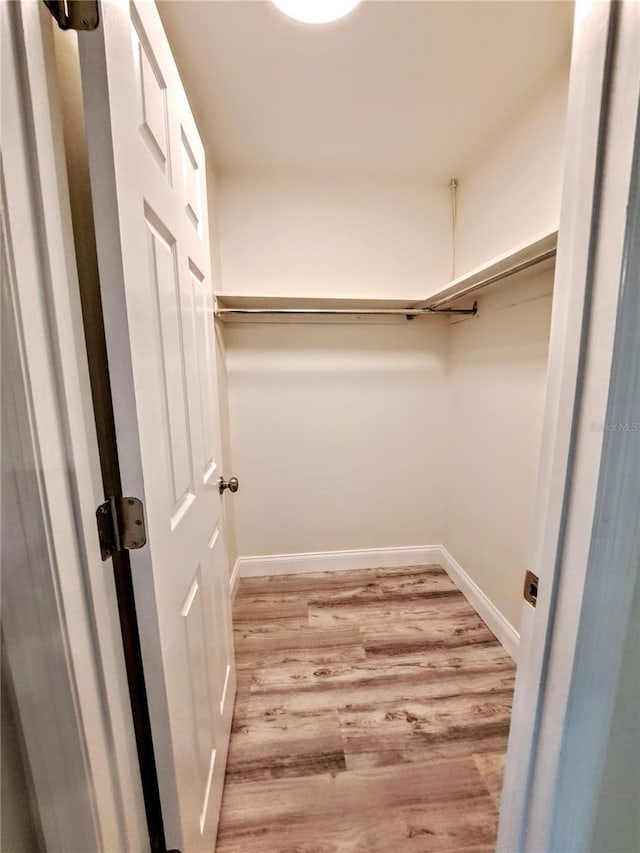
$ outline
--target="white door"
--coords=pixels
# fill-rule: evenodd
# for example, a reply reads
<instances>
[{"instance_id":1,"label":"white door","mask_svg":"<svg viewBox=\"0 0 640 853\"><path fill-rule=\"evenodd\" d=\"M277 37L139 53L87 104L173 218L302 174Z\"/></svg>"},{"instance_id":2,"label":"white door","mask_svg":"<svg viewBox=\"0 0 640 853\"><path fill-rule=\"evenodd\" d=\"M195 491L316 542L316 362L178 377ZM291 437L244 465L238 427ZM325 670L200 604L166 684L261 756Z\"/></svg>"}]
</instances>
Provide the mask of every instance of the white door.
<instances>
[{"instance_id":1,"label":"white door","mask_svg":"<svg viewBox=\"0 0 640 853\"><path fill-rule=\"evenodd\" d=\"M154 3L115 0L102 4L99 30L79 36L84 100L101 286L123 493L144 500L148 545L130 553L167 844L184 852L214 850L235 689L228 569L221 518L219 429L204 150Z\"/></svg>"}]
</instances>

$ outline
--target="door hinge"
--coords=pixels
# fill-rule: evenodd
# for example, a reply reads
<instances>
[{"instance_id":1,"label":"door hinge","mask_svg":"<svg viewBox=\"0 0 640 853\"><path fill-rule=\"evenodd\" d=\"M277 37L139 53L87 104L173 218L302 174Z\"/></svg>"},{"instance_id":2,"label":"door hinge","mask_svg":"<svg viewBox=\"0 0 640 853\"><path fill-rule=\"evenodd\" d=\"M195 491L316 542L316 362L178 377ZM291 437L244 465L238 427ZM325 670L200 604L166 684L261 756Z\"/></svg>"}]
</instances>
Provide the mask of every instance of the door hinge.
<instances>
[{"instance_id":1,"label":"door hinge","mask_svg":"<svg viewBox=\"0 0 640 853\"><path fill-rule=\"evenodd\" d=\"M132 497L115 497L111 496L102 504L96 510L97 523L102 559L107 560L112 554L126 550L132 550L142 548L146 543L146 534L143 504L139 499Z\"/></svg>"},{"instance_id":2,"label":"door hinge","mask_svg":"<svg viewBox=\"0 0 640 853\"><path fill-rule=\"evenodd\" d=\"M539 580L538 576L531 571L527 571L525 576L524 589L523 591L525 600L535 608L537 603Z\"/></svg>"},{"instance_id":3,"label":"door hinge","mask_svg":"<svg viewBox=\"0 0 640 853\"><path fill-rule=\"evenodd\" d=\"M91 31L97 29L99 22L98 0L44 0L45 4L62 30L72 29L82 31Z\"/></svg>"}]
</instances>

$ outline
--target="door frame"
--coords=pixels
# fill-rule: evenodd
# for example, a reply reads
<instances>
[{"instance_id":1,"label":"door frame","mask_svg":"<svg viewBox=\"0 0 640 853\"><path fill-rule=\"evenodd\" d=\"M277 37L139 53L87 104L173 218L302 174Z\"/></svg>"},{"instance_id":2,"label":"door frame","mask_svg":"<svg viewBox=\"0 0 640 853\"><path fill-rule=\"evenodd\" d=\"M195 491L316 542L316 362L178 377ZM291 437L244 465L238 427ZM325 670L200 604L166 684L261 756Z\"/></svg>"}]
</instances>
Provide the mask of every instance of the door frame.
<instances>
[{"instance_id":1,"label":"door frame","mask_svg":"<svg viewBox=\"0 0 640 853\"><path fill-rule=\"evenodd\" d=\"M56 90L51 17L41 2L0 3L2 40L2 233L7 275L3 276L3 358L2 363L3 405L3 498L11 497L11 506L3 505L2 570L2 631L39 817L47 850L149 850L149 846L111 565L101 561L94 511L102 499L102 486L81 313L58 95Z\"/></svg>"},{"instance_id":2,"label":"door frame","mask_svg":"<svg viewBox=\"0 0 640 853\"><path fill-rule=\"evenodd\" d=\"M640 360L636 327L627 320L637 312L637 287L624 287L629 257L627 207L640 190L633 166L640 88L640 6L631 0L596 2L577 0L567 118L565 172L557 258L540 470L528 565L540 579L537 609L523 605L520 651L499 828L498 852L588 849L613 710L638 562L638 544L634 539L638 524L637 487L625 479L625 472L638 469L639 433L610 434L603 425L621 421L620 412L638 417L638 381L634 367ZM581 711L588 698L590 719ZM616 560L606 559L616 543Z\"/></svg>"}]
</instances>

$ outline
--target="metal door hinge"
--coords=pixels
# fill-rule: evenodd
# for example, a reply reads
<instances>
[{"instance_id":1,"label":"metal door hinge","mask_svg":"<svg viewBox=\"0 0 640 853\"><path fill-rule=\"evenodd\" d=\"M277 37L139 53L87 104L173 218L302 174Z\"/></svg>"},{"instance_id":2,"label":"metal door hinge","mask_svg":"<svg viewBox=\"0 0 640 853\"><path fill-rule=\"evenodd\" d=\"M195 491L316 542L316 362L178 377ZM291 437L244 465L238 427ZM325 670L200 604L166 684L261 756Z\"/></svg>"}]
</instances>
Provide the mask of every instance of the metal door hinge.
<instances>
[{"instance_id":1,"label":"metal door hinge","mask_svg":"<svg viewBox=\"0 0 640 853\"><path fill-rule=\"evenodd\" d=\"M146 543L146 534L143 504L139 499L132 497L115 497L111 496L97 508L96 513L97 523L102 559L106 560L114 553L142 548Z\"/></svg>"},{"instance_id":2,"label":"metal door hinge","mask_svg":"<svg viewBox=\"0 0 640 853\"><path fill-rule=\"evenodd\" d=\"M97 29L99 22L99 13L97 0L44 0L45 4L62 30L72 29L82 31L91 31Z\"/></svg>"},{"instance_id":3,"label":"metal door hinge","mask_svg":"<svg viewBox=\"0 0 640 853\"><path fill-rule=\"evenodd\" d=\"M527 571L525 576L524 589L523 591L525 600L535 608L537 603L539 579L533 572Z\"/></svg>"}]
</instances>

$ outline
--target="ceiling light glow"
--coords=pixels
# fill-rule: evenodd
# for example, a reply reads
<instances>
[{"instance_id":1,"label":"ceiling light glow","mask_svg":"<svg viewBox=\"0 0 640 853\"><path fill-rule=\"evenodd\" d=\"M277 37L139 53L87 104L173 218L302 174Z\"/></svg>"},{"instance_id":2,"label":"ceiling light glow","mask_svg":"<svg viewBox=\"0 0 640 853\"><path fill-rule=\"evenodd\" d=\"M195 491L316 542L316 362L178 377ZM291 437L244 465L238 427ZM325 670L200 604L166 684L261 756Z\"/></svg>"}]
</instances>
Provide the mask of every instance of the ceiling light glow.
<instances>
[{"instance_id":1,"label":"ceiling light glow","mask_svg":"<svg viewBox=\"0 0 640 853\"><path fill-rule=\"evenodd\" d=\"M318 24L326 23L337 20L345 16L358 6L361 0L272 0L274 5L287 16L303 23Z\"/></svg>"}]
</instances>

